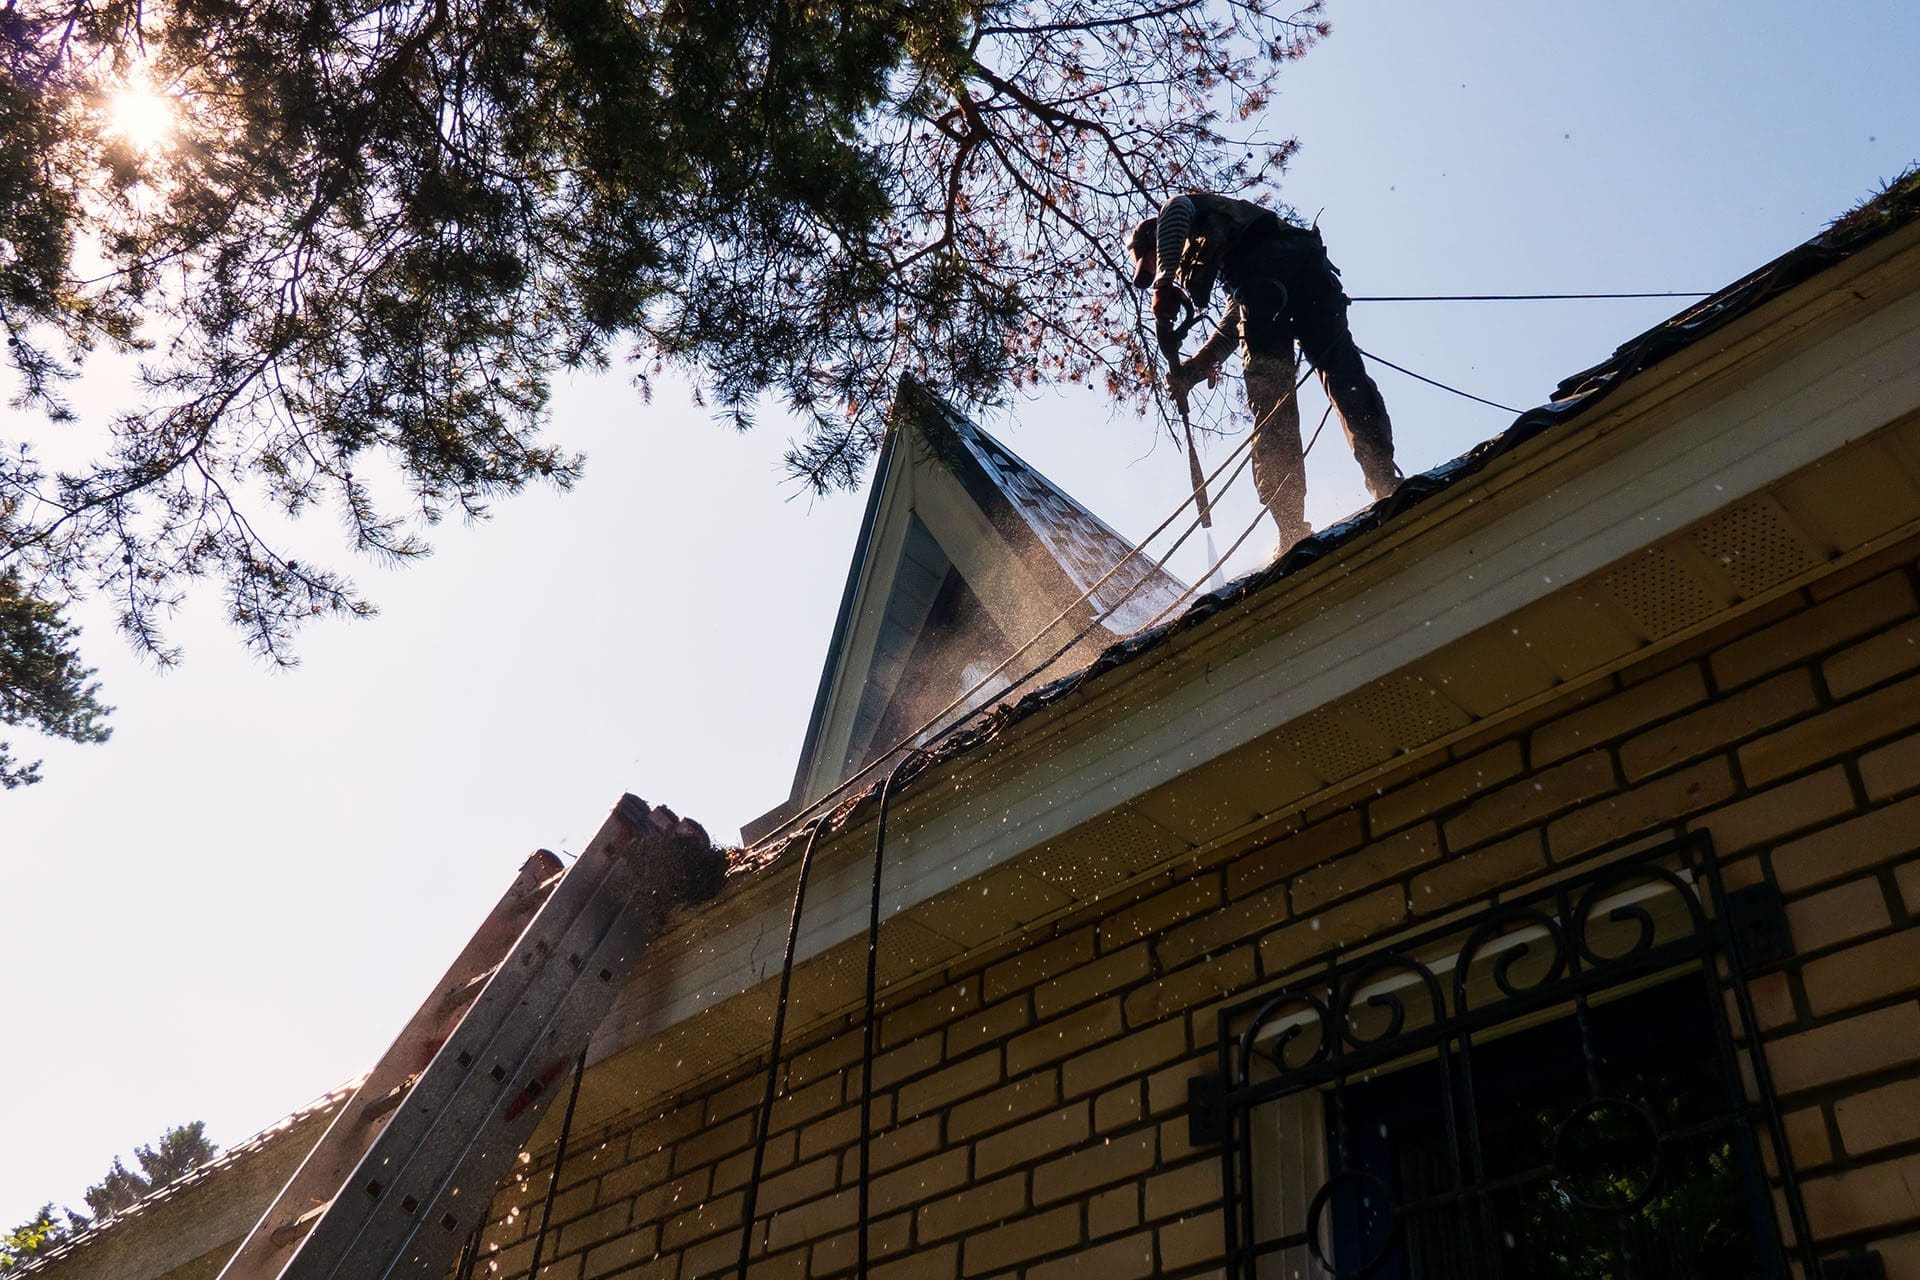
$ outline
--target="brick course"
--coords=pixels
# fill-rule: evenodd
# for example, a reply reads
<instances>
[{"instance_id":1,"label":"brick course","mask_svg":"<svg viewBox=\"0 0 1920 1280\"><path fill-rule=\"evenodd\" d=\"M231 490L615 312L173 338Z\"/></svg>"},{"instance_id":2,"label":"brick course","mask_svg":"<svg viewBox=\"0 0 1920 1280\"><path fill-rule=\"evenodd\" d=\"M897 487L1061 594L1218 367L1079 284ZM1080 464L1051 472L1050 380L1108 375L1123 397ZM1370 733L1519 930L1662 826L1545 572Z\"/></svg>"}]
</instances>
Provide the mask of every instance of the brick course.
<instances>
[{"instance_id":1,"label":"brick course","mask_svg":"<svg viewBox=\"0 0 1920 1280\"><path fill-rule=\"evenodd\" d=\"M880 1280L1216 1275L1223 1250L1218 1153L1187 1143L1186 1082L1216 1065L1215 1011L1321 959L1616 851L1696 830L1711 837L1731 885L1772 881L1783 893L1796 954L1751 982L1759 1036L1817 1236L1919 1262L1920 1257L1920 791L1920 618L1910 565L1888 563L1840 592L1809 591L1667 656L1658 655L1528 715L1525 724L1400 769L1381 788L1276 820L1273 834L1137 887L981 961L956 963L940 985L884 1013L875 1075L874 1248ZM658 1116L610 1128L568 1160L541 1275L559 1280L688 1280L730 1273L760 1077L749 1071ZM849 1273L855 1245L860 1029L854 1025L794 1047L770 1130L755 1240L754 1280ZM527 1265L551 1156L539 1154L497 1201L488 1257Z\"/></svg>"}]
</instances>

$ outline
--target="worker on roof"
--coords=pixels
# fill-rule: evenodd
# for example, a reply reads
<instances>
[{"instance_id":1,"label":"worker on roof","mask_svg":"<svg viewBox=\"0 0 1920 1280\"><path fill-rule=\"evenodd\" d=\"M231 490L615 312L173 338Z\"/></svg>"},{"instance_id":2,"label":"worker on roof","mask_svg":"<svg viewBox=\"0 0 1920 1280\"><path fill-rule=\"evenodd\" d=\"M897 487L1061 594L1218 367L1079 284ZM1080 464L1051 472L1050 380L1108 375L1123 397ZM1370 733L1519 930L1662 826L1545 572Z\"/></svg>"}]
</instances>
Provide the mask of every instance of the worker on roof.
<instances>
[{"instance_id":1,"label":"worker on roof","mask_svg":"<svg viewBox=\"0 0 1920 1280\"><path fill-rule=\"evenodd\" d=\"M1296 402L1294 341L1317 370L1339 415L1370 494L1377 500L1390 494L1402 478L1394 462L1391 425L1380 391L1366 371L1345 319L1348 302L1318 231L1283 220L1272 211L1244 200L1198 192L1174 197L1136 228L1129 243L1137 287L1153 289L1152 309L1170 365L1169 388L1184 410L1188 392L1201 380L1217 381L1217 368L1236 345L1242 356L1249 403L1255 420L1251 451L1255 488L1279 525L1282 550L1312 530L1304 519L1305 469ZM1228 304L1221 324L1190 360L1178 359L1180 337L1208 305L1216 279L1225 285Z\"/></svg>"}]
</instances>

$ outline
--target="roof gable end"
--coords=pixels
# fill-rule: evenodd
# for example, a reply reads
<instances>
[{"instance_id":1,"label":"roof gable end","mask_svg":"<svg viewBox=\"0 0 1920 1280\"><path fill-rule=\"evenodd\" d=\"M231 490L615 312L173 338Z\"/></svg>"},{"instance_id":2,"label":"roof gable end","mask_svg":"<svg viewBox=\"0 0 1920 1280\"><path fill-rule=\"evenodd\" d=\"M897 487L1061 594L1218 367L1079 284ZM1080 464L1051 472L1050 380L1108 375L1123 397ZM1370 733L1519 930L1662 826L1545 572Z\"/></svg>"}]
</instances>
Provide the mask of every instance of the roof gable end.
<instances>
[{"instance_id":1,"label":"roof gable end","mask_svg":"<svg viewBox=\"0 0 1920 1280\"><path fill-rule=\"evenodd\" d=\"M903 378L881 452L788 802L743 829L743 839L753 841L921 728L1062 613L1068 615L1030 659L1037 662L1081 628L1100 619L1085 643L1096 649L1148 623L1183 597L1185 585L1142 559L1130 559L1131 543L928 387ZM1002 676L967 697L969 705L986 701L1007 682Z\"/></svg>"}]
</instances>

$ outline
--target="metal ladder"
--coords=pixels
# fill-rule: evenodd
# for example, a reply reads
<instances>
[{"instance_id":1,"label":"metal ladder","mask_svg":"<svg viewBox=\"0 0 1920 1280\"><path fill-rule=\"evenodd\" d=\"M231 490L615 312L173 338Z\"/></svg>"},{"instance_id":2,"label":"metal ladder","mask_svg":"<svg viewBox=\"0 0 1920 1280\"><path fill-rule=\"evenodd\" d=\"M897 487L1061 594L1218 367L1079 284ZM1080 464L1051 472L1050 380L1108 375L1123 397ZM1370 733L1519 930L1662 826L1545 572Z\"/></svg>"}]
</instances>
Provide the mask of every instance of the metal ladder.
<instances>
[{"instance_id":1,"label":"metal ladder","mask_svg":"<svg viewBox=\"0 0 1920 1280\"><path fill-rule=\"evenodd\" d=\"M545 850L532 855L467 946L230 1259L219 1280L440 1280L479 1223L562 1081L634 969L642 948L676 906L713 896L723 875L723 861L698 825L627 794L570 869Z\"/></svg>"}]
</instances>

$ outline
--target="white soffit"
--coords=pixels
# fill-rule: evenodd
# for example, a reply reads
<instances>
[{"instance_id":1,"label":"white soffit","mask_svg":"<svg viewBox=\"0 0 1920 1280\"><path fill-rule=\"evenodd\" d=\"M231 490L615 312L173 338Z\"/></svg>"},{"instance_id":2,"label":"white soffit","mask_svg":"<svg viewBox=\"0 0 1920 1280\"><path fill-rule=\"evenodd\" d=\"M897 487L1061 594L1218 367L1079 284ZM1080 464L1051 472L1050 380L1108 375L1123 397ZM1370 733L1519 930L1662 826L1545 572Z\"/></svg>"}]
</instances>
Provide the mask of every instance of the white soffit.
<instances>
[{"instance_id":1,"label":"white soffit","mask_svg":"<svg viewBox=\"0 0 1920 1280\"><path fill-rule=\"evenodd\" d=\"M935 811L913 802L889 824L883 916L923 903L1155 788L1667 537L1920 407L1920 296L1909 295L1818 341L1675 421L1590 464L1579 450L1555 470L1561 482L1427 554L1397 553L1385 575L1347 598L1300 610L1301 620L1207 667L1206 678L1156 686L1085 735L1059 734L979 791L952 787L956 802ZM630 1044L764 981L778 970L778 948L749 942L784 930L789 899L770 895L761 909L732 926L725 946L714 936L645 976L649 1000L621 1002L619 1041ZM816 867L798 949L802 962L865 930L870 863L864 855Z\"/></svg>"}]
</instances>

